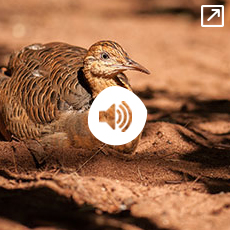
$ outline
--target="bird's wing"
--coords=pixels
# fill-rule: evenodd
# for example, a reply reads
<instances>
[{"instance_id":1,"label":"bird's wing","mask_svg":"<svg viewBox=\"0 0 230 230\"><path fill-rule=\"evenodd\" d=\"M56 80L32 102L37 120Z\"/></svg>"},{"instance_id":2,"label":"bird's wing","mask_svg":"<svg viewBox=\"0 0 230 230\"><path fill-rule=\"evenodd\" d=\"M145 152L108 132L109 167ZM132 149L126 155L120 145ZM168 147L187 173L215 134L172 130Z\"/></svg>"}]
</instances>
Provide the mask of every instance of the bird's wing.
<instances>
[{"instance_id":1,"label":"bird's wing","mask_svg":"<svg viewBox=\"0 0 230 230\"><path fill-rule=\"evenodd\" d=\"M82 86L84 78L83 73L79 73L83 65L83 60L86 54L87 50L82 48L73 46L63 43L50 43L46 44L36 44L26 47L19 52L12 55L8 65L10 78L2 87L6 97L8 97L17 102L19 107L21 106L31 120L36 124L47 124L59 118L60 112L71 109L80 110L88 106L91 97L90 93ZM14 108L15 105L11 108L13 117L18 109Z\"/></svg>"}]
</instances>

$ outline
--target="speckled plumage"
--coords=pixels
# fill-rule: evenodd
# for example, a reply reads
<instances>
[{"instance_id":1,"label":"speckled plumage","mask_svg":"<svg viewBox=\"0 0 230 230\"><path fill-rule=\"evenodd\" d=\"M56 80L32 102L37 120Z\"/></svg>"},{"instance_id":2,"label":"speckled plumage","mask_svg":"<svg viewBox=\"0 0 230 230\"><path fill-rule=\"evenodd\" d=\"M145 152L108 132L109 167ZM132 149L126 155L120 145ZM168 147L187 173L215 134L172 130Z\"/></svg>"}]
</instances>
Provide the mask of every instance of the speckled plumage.
<instances>
[{"instance_id":1,"label":"speckled plumage","mask_svg":"<svg viewBox=\"0 0 230 230\"><path fill-rule=\"evenodd\" d=\"M94 98L105 88L114 85L118 85L127 88L131 90L128 80L122 72L129 67L120 68L127 62L131 66L132 62L135 66L128 69L136 69L147 73L146 69L130 59L127 54L117 43L109 41L102 41L94 44L89 50L60 42L44 44L34 44L26 47L12 55L7 68L0 73L0 126L2 135L8 140L13 136L22 140L34 139L46 145L58 144L66 146L71 146L84 148L88 148L98 142L90 133L87 122L88 110ZM109 56L110 60L106 60L106 56L102 57L106 52Z\"/></svg>"}]
</instances>

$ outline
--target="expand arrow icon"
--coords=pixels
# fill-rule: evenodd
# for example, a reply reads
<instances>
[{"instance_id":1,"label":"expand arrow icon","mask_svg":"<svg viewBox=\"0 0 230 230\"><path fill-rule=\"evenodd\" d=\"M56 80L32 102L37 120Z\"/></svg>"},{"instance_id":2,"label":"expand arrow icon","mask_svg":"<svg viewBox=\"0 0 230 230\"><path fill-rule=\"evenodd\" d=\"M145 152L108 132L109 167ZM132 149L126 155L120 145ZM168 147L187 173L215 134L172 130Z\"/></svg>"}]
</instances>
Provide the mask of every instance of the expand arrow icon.
<instances>
[{"instance_id":1,"label":"expand arrow icon","mask_svg":"<svg viewBox=\"0 0 230 230\"><path fill-rule=\"evenodd\" d=\"M216 15L219 17L220 17L220 9L212 9L211 11L215 12L206 20L209 21Z\"/></svg>"}]
</instances>

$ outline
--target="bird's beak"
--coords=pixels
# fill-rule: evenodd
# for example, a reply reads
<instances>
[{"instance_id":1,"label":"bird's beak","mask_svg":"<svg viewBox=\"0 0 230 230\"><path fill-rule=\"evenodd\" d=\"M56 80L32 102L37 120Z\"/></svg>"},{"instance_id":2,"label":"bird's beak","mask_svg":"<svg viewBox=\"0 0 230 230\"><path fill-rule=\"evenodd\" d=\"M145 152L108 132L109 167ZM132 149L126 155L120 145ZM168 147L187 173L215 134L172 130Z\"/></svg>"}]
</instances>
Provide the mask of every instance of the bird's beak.
<instances>
[{"instance_id":1,"label":"bird's beak","mask_svg":"<svg viewBox=\"0 0 230 230\"><path fill-rule=\"evenodd\" d=\"M148 74L150 74L150 72L144 67L138 63L130 59L128 59L127 63L124 64L125 69L130 70L135 70Z\"/></svg>"}]
</instances>

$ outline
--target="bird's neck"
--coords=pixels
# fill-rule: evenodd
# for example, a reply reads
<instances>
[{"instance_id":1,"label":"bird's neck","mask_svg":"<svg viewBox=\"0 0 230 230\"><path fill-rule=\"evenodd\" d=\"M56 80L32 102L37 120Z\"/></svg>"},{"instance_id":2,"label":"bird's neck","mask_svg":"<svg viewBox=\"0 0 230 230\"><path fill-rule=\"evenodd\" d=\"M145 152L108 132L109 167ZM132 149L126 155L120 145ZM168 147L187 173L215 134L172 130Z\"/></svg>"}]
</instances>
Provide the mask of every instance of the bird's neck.
<instances>
[{"instance_id":1,"label":"bird's neck","mask_svg":"<svg viewBox=\"0 0 230 230\"><path fill-rule=\"evenodd\" d=\"M105 89L111 86L120 86L128 89L132 91L128 83L124 81L123 80L119 75L112 78L108 78L95 76L90 72L88 71L84 71L85 76L92 91L92 94L93 98L96 98L99 93Z\"/></svg>"}]
</instances>

